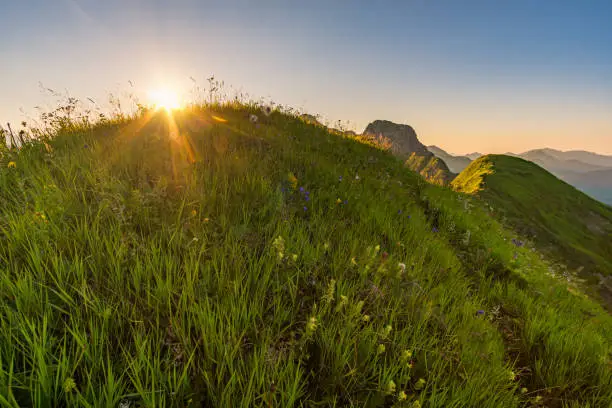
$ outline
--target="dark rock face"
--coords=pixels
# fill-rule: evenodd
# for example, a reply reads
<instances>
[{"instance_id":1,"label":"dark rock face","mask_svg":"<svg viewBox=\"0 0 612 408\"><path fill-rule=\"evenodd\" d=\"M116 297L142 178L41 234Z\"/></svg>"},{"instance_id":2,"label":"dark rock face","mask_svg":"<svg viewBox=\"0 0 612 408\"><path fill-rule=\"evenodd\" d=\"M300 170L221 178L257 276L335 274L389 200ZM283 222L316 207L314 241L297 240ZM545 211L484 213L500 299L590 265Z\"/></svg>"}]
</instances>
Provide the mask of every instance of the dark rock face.
<instances>
[{"instance_id":1,"label":"dark rock face","mask_svg":"<svg viewBox=\"0 0 612 408\"><path fill-rule=\"evenodd\" d=\"M398 124L384 120L376 120L368 125L363 134L372 134L378 136L382 136L388 139L392 143L391 152L397 155L409 157L413 153L421 155L431 155L427 149L418 139L416 133L412 127L408 125Z\"/></svg>"},{"instance_id":2,"label":"dark rock face","mask_svg":"<svg viewBox=\"0 0 612 408\"><path fill-rule=\"evenodd\" d=\"M454 177L445 163L428 150L418 139L415 131L410 125L396 124L390 121L380 120L376 120L368 125L365 130L364 134L381 137L389 141L391 145L390 149L392 153L406 160L406 164L411 170L421 174L424 178L433 183L444 185L448 184Z\"/></svg>"}]
</instances>

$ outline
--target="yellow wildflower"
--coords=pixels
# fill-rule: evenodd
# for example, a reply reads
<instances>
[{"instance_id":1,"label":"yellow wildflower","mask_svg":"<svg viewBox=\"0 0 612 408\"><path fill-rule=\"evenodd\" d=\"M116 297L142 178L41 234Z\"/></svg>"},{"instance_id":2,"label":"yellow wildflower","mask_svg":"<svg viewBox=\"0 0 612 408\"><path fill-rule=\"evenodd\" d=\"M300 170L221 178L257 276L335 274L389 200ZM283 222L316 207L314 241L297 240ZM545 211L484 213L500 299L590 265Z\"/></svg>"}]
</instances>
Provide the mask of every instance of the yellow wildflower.
<instances>
[{"instance_id":1,"label":"yellow wildflower","mask_svg":"<svg viewBox=\"0 0 612 408\"><path fill-rule=\"evenodd\" d=\"M339 197L338 199L337 197L336 204L340 204L342 201Z\"/></svg>"},{"instance_id":2,"label":"yellow wildflower","mask_svg":"<svg viewBox=\"0 0 612 408\"><path fill-rule=\"evenodd\" d=\"M307 326L307 330L309 333L313 333L316 330L317 326L317 320L314 316L310 318L308 323Z\"/></svg>"},{"instance_id":3,"label":"yellow wildflower","mask_svg":"<svg viewBox=\"0 0 612 408\"><path fill-rule=\"evenodd\" d=\"M288 175L288 180L294 190L297 188L298 180L295 175L291 172Z\"/></svg>"},{"instance_id":4,"label":"yellow wildflower","mask_svg":"<svg viewBox=\"0 0 612 408\"><path fill-rule=\"evenodd\" d=\"M404 350L401 357L402 361L408 361L412 356L412 351L408 350Z\"/></svg>"},{"instance_id":5,"label":"yellow wildflower","mask_svg":"<svg viewBox=\"0 0 612 408\"><path fill-rule=\"evenodd\" d=\"M415 389L417 390L421 390L425 386L426 382L426 380L422 378L420 378L415 385Z\"/></svg>"},{"instance_id":6,"label":"yellow wildflower","mask_svg":"<svg viewBox=\"0 0 612 408\"><path fill-rule=\"evenodd\" d=\"M407 399L407 395L404 391L400 391L398 395L398 401L405 401Z\"/></svg>"},{"instance_id":7,"label":"yellow wildflower","mask_svg":"<svg viewBox=\"0 0 612 408\"><path fill-rule=\"evenodd\" d=\"M8 168L16 168L16 162L12 161L8 163Z\"/></svg>"},{"instance_id":8,"label":"yellow wildflower","mask_svg":"<svg viewBox=\"0 0 612 408\"><path fill-rule=\"evenodd\" d=\"M387 390L386 390L388 394L393 394L396 390L396 385L393 380L392 381L391 379L387 385Z\"/></svg>"},{"instance_id":9,"label":"yellow wildflower","mask_svg":"<svg viewBox=\"0 0 612 408\"><path fill-rule=\"evenodd\" d=\"M69 393L76 388L76 383L74 379L72 378L67 378L64 382L63 386L64 390L65 393Z\"/></svg>"},{"instance_id":10,"label":"yellow wildflower","mask_svg":"<svg viewBox=\"0 0 612 408\"><path fill-rule=\"evenodd\" d=\"M384 344L380 344L378 347L377 351L377 355L378 353L379 355L385 353L386 349L385 345Z\"/></svg>"}]
</instances>

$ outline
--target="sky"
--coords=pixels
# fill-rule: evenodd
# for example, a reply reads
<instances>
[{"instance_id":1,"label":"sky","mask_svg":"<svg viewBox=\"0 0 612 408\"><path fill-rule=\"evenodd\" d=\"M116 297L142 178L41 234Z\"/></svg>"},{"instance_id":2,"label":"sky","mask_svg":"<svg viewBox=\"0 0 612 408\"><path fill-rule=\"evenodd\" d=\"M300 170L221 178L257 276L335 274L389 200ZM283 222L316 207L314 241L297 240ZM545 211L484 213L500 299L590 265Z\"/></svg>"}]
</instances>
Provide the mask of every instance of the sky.
<instances>
[{"instance_id":1,"label":"sky","mask_svg":"<svg viewBox=\"0 0 612 408\"><path fill-rule=\"evenodd\" d=\"M413 126L423 144L435 144L452 153L482 152L486 153L521 152L535 148L579 149L612 155L612 2L608 0L446 0L356 1L230 0L18 0L0 4L0 121L16 123L37 114L36 106L53 106L55 99L42 91L40 85L83 99L89 97L101 103L110 94L134 93L146 103L149 90L169 87L188 99L193 89L192 77L201 88L211 75L225 82L229 92L240 91L320 116L332 123L341 120L347 127L360 132L373 120L384 119Z\"/></svg>"}]
</instances>

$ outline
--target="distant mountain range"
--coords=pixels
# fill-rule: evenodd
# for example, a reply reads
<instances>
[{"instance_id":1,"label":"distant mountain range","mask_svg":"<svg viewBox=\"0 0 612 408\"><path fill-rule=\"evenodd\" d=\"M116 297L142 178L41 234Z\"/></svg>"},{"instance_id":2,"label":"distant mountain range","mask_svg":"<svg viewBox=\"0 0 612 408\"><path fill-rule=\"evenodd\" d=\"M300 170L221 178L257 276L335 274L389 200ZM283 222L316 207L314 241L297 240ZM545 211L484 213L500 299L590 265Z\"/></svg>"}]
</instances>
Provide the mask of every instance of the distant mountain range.
<instances>
[{"instance_id":1,"label":"distant mountain range","mask_svg":"<svg viewBox=\"0 0 612 408\"><path fill-rule=\"evenodd\" d=\"M561 179L600 201L612 205L612 156L607 156L585 151L563 151L547 148L532 150L518 154L509 152L505 155L523 158L539 165ZM470 162L480 157L481 153L473 153L463 156L455 156L436 146L427 146L428 150L445 162L453 173L459 173L468 166Z\"/></svg>"}]
</instances>

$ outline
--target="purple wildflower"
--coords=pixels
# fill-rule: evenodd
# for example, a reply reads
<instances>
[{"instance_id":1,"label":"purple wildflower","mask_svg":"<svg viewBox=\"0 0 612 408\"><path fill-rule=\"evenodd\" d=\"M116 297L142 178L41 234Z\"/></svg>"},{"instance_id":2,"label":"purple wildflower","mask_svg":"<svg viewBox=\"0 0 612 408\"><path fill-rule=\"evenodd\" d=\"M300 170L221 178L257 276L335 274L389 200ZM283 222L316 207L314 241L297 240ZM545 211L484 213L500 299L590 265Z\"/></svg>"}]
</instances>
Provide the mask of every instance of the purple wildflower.
<instances>
[{"instance_id":1,"label":"purple wildflower","mask_svg":"<svg viewBox=\"0 0 612 408\"><path fill-rule=\"evenodd\" d=\"M304 211L307 211L308 208L305 206L303 208Z\"/></svg>"},{"instance_id":2,"label":"purple wildflower","mask_svg":"<svg viewBox=\"0 0 612 408\"><path fill-rule=\"evenodd\" d=\"M481 316L484 315L485 311L483 310L478 310L476 313L477 316Z\"/></svg>"},{"instance_id":3,"label":"purple wildflower","mask_svg":"<svg viewBox=\"0 0 612 408\"><path fill-rule=\"evenodd\" d=\"M437 233L439 231L437 227L433 227L432 230L432 232Z\"/></svg>"},{"instance_id":4,"label":"purple wildflower","mask_svg":"<svg viewBox=\"0 0 612 408\"><path fill-rule=\"evenodd\" d=\"M89 147L88 143L87 145L86 143L84 146L85 149L88 149Z\"/></svg>"},{"instance_id":5,"label":"purple wildflower","mask_svg":"<svg viewBox=\"0 0 612 408\"><path fill-rule=\"evenodd\" d=\"M402 214L402 210L400 208L398 211L398 215L401 215Z\"/></svg>"},{"instance_id":6,"label":"purple wildflower","mask_svg":"<svg viewBox=\"0 0 612 408\"><path fill-rule=\"evenodd\" d=\"M349 204L348 203L348 200L346 200L342 203L345 205Z\"/></svg>"},{"instance_id":7,"label":"purple wildflower","mask_svg":"<svg viewBox=\"0 0 612 408\"><path fill-rule=\"evenodd\" d=\"M299 190L300 192L304 193L305 190L304 187L300 187Z\"/></svg>"},{"instance_id":8,"label":"purple wildflower","mask_svg":"<svg viewBox=\"0 0 612 408\"><path fill-rule=\"evenodd\" d=\"M343 178L342 176L339 176L339 180L340 182L344 179Z\"/></svg>"}]
</instances>

